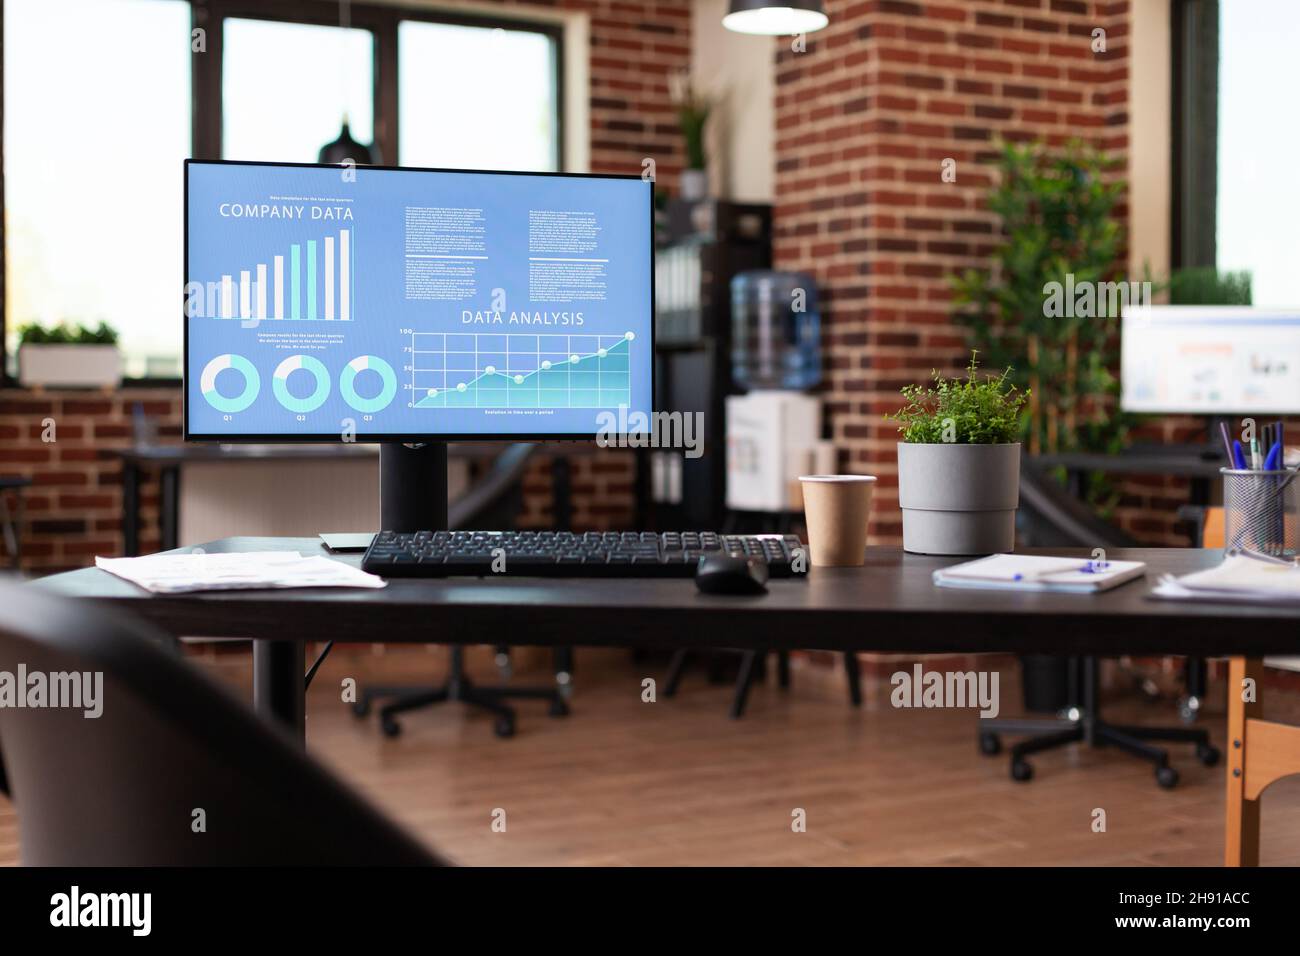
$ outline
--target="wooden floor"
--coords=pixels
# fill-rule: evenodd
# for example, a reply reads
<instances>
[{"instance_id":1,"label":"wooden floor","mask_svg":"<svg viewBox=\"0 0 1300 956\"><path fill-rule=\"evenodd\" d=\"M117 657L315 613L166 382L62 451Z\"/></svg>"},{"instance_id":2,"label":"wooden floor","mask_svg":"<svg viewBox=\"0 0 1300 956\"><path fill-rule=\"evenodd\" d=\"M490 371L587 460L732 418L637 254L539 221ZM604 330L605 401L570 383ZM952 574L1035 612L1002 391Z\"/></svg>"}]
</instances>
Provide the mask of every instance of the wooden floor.
<instances>
[{"instance_id":1,"label":"wooden floor","mask_svg":"<svg viewBox=\"0 0 1300 956\"><path fill-rule=\"evenodd\" d=\"M543 703L521 703L518 735L506 741L493 737L490 719L453 704L410 714L398 739L383 738L374 720L356 720L338 698L342 679L431 678L444 667L444 654L407 650L380 656L343 648L324 666L309 696L309 750L439 850L461 864L483 865L1219 865L1222 852L1223 769L1200 767L1186 747L1175 750L1182 781L1172 792L1158 789L1149 766L1118 753L1071 748L1035 757L1036 778L1026 785L1009 780L1006 758L983 758L975 747L976 718L971 711L893 709L886 680L871 680L862 711L849 707L839 672L796 665L792 690L758 687L743 721L726 718L731 687L710 685L699 670L689 674L677 698L642 703L642 678L663 679L662 664L635 664L624 652L580 651L572 716L548 719ZM1264 796L1264 865L1300 865L1300 778L1277 785ZM1108 714L1134 722L1171 723L1172 707L1121 698L1108 705ZM12 808L0 799L0 864L17 862L16 823ZM225 679L248 686L248 657L236 653L202 665ZM1263 697L1269 717L1300 718L1300 695L1279 690ZM1001 676L1004 716L1020 698L1010 665ZM1222 744L1221 685L1205 722ZM792 810L806 812L807 832L791 832ZM1106 811L1106 833L1091 829L1096 807ZM504 809L506 832L492 832L493 814Z\"/></svg>"}]
</instances>

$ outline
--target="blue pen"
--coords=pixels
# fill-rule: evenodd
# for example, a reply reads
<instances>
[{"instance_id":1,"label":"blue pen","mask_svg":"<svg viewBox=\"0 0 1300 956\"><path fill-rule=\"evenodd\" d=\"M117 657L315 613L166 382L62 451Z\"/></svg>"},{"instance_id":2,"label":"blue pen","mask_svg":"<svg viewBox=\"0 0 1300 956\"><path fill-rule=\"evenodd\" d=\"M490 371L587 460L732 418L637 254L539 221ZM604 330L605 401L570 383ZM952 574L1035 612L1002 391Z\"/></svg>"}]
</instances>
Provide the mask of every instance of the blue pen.
<instances>
[{"instance_id":1,"label":"blue pen","mask_svg":"<svg viewBox=\"0 0 1300 956\"><path fill-rule=\"evenodd\" d=\"M1265 471L1272 471L1279 469L1282 452L1281 443L1274 443L1267 456L1263 466Z\"/></svg>"},{"instance_id":2,"label":"blue pen","mask_svg":"<svg viewBox=\"0 0 1300 956\"><path fill-rule=\"evenodd\" d=\"M1244 453L1242 445L1239 440L1234 440L1232 445L1233 453L1233 459L1234 467L1238 470L1246 470L1246 465Z\"/></svg>"}]
</instances>

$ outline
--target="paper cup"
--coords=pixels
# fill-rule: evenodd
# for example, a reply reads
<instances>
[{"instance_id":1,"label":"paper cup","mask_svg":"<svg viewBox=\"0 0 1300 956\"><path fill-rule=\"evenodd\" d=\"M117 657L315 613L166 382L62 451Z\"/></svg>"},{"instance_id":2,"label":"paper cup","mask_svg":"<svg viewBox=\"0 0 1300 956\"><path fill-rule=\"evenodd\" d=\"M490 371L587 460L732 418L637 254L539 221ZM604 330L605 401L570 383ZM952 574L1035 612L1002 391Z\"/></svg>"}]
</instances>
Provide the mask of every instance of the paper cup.
<instances>
[{"instance_id":1,"label":"paper cup","mask_svg":"<svg viewBox=\"0 0 1300 956\"><path fill-rule=\"evenodd\" d=\"M870 507L875 476L857 475L812 475L800 477L812 565L817 566L860 566L864 563Z\"/></svg>"}]
</instances>

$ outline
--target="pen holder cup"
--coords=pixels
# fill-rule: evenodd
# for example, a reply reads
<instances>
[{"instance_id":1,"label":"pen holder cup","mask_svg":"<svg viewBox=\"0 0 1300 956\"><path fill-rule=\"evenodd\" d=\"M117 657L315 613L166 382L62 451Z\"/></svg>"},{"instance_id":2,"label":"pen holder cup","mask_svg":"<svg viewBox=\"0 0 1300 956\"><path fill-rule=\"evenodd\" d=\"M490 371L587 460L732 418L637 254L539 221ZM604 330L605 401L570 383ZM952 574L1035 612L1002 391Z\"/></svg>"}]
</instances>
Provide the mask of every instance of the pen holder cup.
<instances>
[{"instance_id":1,"label":"pen holder cup","mask_svg":"<svg viewBox=\"0 0 1300 956\"><path fill-rule=\"evenodd\" d=\"M1225 545L1227 549L1242 548L1277 557L1291 558L1300 553L1300 472L1289 470L1242 470L1221 468L1224 484L1224 521Z\"/></svg>"}]
</instances>

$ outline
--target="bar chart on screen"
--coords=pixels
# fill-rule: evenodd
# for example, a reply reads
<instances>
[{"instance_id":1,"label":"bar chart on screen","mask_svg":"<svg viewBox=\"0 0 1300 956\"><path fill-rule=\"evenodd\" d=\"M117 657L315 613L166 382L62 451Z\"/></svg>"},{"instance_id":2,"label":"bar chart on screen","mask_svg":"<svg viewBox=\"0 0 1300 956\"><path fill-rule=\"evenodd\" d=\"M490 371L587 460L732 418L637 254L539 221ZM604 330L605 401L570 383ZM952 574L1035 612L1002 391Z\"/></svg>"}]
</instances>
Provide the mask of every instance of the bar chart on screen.
<instances>
[{"instance_id":1,"label":"bar chart on screen","mask_svg":"<svg viewBox=\"0 0 1300 956\"><path fill-rule=\"evenodd\" d=\"M248 268L226 273L206 283L206 315L219 320L352 321L355 316L355 231L351 227L315 238L287 244L282 251L263 257L265 261L250 263Z\"/></svg>"},{"instance_id":2,"label":"bar chart on screen","mask_svg":"<svg viewBox=\"0 0 1300 956\"><path fill-rule=\"evenodd\" d=\"M632 385L629 359L636 335L632 332L604 334L442 333L411 332L409 345L410 407L422 409L451 408L609 408L631 404Z\"/></svg>"}]
</instances>

